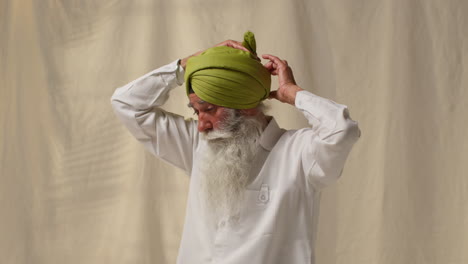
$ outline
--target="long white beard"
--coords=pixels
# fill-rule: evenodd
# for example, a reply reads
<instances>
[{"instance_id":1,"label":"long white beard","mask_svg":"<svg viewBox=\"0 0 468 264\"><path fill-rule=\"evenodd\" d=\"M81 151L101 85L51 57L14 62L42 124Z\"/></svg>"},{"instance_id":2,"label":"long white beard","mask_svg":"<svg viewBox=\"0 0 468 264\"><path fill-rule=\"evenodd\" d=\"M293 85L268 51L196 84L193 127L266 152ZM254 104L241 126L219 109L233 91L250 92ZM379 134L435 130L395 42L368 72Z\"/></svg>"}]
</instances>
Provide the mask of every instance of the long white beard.
<instances>
[{"instance_id":1,"label":"long white beard","mask_svg":"<svg viewBox=\"0 0 468 264\"><path fill-rule=\"evenodd\" d=\"M200 169L201 175L200 179L202 200L204 201L207 208L215 217L228 216L233 216L238 214L243 201L245 188L250 183L250 171L258 146L258 140L263 130L264 122L255 117L236 116L235 110L227 109L232 111L223 122L222 128L202 135L207 142L207 148L200 160Z\"/></svg>"}]
</instances>

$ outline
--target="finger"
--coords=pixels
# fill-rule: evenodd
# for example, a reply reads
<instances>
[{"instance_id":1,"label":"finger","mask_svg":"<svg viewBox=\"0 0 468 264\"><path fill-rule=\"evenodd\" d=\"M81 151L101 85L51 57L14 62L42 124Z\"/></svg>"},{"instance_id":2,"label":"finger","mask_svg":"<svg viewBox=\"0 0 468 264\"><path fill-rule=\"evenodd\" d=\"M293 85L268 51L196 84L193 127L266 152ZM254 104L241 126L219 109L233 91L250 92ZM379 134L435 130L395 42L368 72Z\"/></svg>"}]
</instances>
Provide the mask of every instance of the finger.
<instances>
[{"instance_id":1,"label":"finger","mask_svg":"<svg viewBox=\"0 0 468 264\"><path fill-rule=\"evenodd\" d=\"M243 50L249 52L250 52L249 50L242 45L242 43L234 40L227 40L215 46L226 46L231 47L237 49Z\"/></svg>"},{"instance_id":2,"label":"finger","mask_svg":"<svg viewBox=\"0 0 468 264\"><path fill-rule=\"evenodd\" d=\"M268 59L272 61L281 61L278 57L270 54L264 54L262 56L264 59Z\"/></svg>"},{"instance_id":3,"label":"finger","mask_svg":"<svg viewBox=\"0 0 468 264\"><path fill-rule=\"evenodd\" d=\"M249 52L251 52L240 43L233 42L229 42L226 46L227 46L237 49L243 50Z\"/></svg>"},{"instance_id":4,"label":"finger","mask_svg":"<svg viewBox=\"0 0 468 264\"><path fill-rule=\"evenodd\" d=\"M267 59L269 59L275 56L272 55L270 54L262 54L262 58Z\"/></svg>"},{"instance_id":5,"label":"finger","mask_svg":"<svg viewBox=\"0 0 468 264\"><path fill-rule=\"evenodd\" d=\"M269 67L273 64L271 63L273 62L269 61L263 65L266 67Z\"/></svg>"},{"instance_id":6,"label":"finger","mask_svg":"<svg viewBox=\"0 0 468 264\"><path fill-rule=\"evenodd\" d=\"M276 70L276 65L274 63L270 62L266 63L264 66L270 73L270 74L274 75L278 75L277 68Z\"/></svg>"},{"instance_id":7,"label":"finger","mask_svg":"<svg viewBox=\"0 0 468 264\"><path fill-rule=\"evenodd\" d=\"M243 43L237 41L229 40L230 41L226 41L226 46L241 50L251 53L253 55L254 59L260 62L261 62L261 60L257 55L253 53L245 47L241 44Z\"/></svg>"},{"instance_id":8,"label":"finger","mask_svg":"<svg viewBox=\"0 0 468 264\"><path fill-rule=\"evenodd\" d=\"M233 40L226 40L216 45L217 46L223 46L237 44L241 44L241 42Z\"/></svg>"},{"instance_id":9,"label":"finger","mask_svg":"<svg viewBox=\"0 0 468 264\"><path fill-rule=\"evenodd\" d=\"M273 62L270 61L268 62L263 66L269 70L269 71L274 69Z\"/></svg>"},{"instance_id":10,"label":"finger","mask_svg":"<svg viewBox=\"0 0 468 264\"><path fill-rule=\"evenodd\" d=\"M277 57L269 54L264 54L261 56L265 59L268 59L272 61L278 65L278 66L282 65L280 66L287 66L287 65L284 61Z\"/></svg>"}]
</instances>

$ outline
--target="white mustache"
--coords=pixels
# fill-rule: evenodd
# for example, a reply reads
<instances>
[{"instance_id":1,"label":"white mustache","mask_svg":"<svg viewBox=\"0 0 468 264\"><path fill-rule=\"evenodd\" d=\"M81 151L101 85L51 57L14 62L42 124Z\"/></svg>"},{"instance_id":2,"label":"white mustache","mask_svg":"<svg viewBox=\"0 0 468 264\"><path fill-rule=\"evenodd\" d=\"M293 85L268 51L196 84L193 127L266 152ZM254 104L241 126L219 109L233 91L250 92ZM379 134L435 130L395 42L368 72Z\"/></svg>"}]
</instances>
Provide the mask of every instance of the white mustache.
<instances>
[{"instance_id":1,"label":"white mustache","mask_svg":"<svg viewBox=\"0 0 468 264\"><path fill-rule=\"evenodd\" d=\"M224 139L228 139L233 137L233 132L229 131L226 131L218 129L219 130L214 130L207 132L202 133L202 136L205 140L210 141Z\"/></svg>"}]
</instances>

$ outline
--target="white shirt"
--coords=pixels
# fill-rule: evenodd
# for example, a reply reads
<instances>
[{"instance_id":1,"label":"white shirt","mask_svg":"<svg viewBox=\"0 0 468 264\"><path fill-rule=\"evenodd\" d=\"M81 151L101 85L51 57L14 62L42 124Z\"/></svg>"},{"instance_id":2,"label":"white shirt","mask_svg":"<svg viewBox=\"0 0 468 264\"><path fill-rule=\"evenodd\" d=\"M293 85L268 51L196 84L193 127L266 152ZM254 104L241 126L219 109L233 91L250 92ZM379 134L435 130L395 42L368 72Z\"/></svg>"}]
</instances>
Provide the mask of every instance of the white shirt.
<instances>
[{"instance_id":1,"label":"white shirt","mask_svg":"<svg viewBox=\"0 0 468 264\"><path fill-rule=\"evenodd\" d=\"M295 105L307 118L311 127L287 131L279 128L275 120L271 120L261 136L259 152L254 163L254 180L245 190L246 203L238 217L234 220L226 218L212 224L204 214L198 195L199 189L198 185L199 181L197 158L206 143L199 137L196 120L186 120L181 116L166 112L158 108L167 100L170 90L183 84L184 69L174 62L155 70L116 90L111 99L112 104L117 115L134 136L154 155L186 171L191 178L184 227L177 263L186 264L211 263L219 264L250 263L306 264L314 263L314 247L319 208L320 190L340 176L348 154L361 134L356 122L350 119L347 107L305 91L297 92Z\"/></svg>"}]
</instances>

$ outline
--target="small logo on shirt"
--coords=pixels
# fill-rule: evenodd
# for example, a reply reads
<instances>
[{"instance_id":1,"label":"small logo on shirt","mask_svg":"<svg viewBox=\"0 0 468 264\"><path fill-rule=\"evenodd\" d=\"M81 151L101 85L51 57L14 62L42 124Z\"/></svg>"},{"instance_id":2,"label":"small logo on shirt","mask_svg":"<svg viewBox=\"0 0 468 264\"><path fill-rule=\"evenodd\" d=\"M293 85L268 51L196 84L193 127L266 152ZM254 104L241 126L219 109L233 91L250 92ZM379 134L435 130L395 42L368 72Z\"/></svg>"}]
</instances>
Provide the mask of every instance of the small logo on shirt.
<instances>
[{"instance_id":1,"label":"small logo on shirt","mask_svg":"<svg viewBox=\"0 0 468 264\"><path fill-rule=\"evenodd\" d=\"M261 187L258 197L258 201L262 203L267 203L269 200L269 186L266 184L262 184Z\"/></svg>"}]
</instances>

